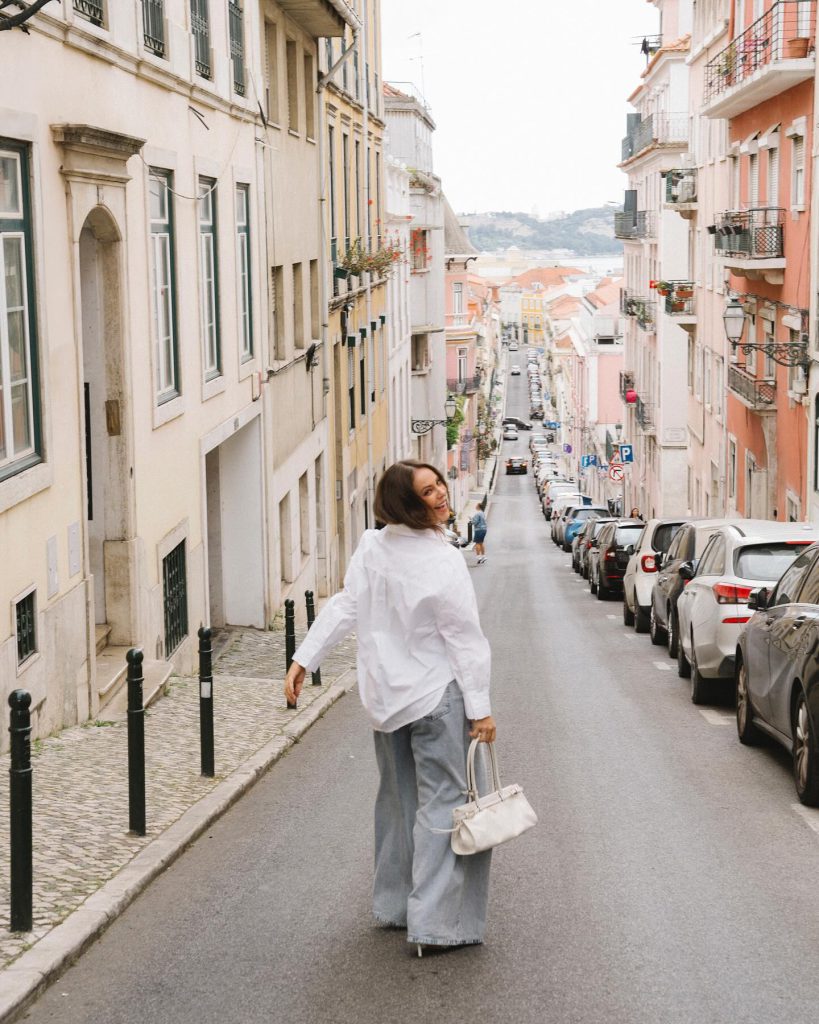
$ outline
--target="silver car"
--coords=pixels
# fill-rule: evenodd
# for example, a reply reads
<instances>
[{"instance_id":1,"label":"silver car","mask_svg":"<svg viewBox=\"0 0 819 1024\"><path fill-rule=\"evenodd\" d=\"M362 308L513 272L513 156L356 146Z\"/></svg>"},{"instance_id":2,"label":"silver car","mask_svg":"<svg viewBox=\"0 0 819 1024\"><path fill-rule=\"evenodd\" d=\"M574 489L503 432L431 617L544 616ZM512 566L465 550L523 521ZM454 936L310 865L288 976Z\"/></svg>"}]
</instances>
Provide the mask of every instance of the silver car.
<instances>
[{"instance_id":1,"label":"silver car","mask_svg":"<svg viewBox=\"0 0 819 1024\"><path fill-rule=\"evenodd\" d=\"M760 587L772 587L806 546L819 540L819 528L813 524L742 519L723 526L714 533L696 565L682 566L679 571L686 584L677 601L677 662L679 676L691 679L691 695L694 703L699 704L708 700L710 691L722 681L725 688L733 686L735 654L739 637L751 614L747 606L751 590Z\"/></svg>"},{"instance_id":2,"label":"silver car","mask_svg":"<svg viewBox=\"0 0 819 1024\"><path fill-rule=\"evenodd\" d=\"M634 626L637 633L646 633L649 629L651 598L651 591L658 572L661 558L667 552L673 538L685 519L656 518L648 521L630 557L623 581L623 620L625 625Z\"/></svg>"}]
</instances>

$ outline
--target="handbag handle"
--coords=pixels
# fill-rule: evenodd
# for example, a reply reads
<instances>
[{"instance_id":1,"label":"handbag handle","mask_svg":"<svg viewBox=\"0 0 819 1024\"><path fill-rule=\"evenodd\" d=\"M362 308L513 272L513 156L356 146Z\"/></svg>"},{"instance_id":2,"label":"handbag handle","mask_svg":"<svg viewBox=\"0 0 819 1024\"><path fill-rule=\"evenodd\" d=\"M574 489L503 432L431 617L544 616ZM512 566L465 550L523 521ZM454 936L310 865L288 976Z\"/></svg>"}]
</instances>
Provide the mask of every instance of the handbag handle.
<instances>
[{"instance_id":1,"label":"handbag handle","mask_svg":"<svg viewBox=\"0 0 819 1024\"><path fill-rule=\"evenodd\" d=\"M483 742L477 739L473 739L468 750L466 770L467 780L467 794L469 798L477 802L479 796L475 774L475 757L478 746ZM496 791L500 792L502 788L500 778L494 741L484 745L488 747L493 783Z\"/></svg>"}]
</instances>

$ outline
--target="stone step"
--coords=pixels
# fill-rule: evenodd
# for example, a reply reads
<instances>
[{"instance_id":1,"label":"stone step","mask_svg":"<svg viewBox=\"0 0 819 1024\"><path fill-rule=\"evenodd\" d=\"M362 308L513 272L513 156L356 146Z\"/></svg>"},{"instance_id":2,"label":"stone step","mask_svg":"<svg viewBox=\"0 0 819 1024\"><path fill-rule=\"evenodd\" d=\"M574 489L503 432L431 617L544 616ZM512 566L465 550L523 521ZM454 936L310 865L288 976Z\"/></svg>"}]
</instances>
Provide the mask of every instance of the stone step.
<instances>
[{"instance_id":1,"label":"stone step","mask_svg":"<svg viewBox=\"0 0 819 1024\"><path fill-rule=\"evenodd\" d=\"M129 648L108 646L97 657L97 686L99 698L99 713L109 720L117 720L125 717L127 712L127 665L125 657ZM172 672L172 663L161 660L147 660L142 663L143 675L143 703L146 708L162 695L165 686Z\"/></svg>"},{"instance_id":2,"label":"stone step","mask_svg":"<svg viewBox=\"0 0 819 1024\"><path fill-rule=\"evenodd\" d=\"M108 638L111 632L111 626L106 623L98 623L95 626L96 652L98 656L108 644Z\"/></svg>"}]
</instances>

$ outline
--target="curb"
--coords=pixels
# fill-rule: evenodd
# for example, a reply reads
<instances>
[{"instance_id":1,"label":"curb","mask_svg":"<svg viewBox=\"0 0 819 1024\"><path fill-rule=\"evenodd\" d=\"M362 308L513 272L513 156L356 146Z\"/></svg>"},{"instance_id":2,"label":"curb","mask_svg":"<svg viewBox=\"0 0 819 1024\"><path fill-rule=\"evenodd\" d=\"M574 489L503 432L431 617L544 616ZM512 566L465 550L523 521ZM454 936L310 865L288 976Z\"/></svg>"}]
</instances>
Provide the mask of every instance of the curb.
<instances>
[{"instance_id":1,"label":"curb","mask_svg":"<svg viewBox=\"0 0 819 1024\"><path fill-rule=\"evenodd\" d=\"M85 951L130 904L202 834L251 788L301 737L329 708L352 688L356 680L355 669L349 668L299 716L185 812L181 817L138 853L78 908L0 973L0 1024L9 1024L23 1011Z\"/></svg>"}]
</instances>

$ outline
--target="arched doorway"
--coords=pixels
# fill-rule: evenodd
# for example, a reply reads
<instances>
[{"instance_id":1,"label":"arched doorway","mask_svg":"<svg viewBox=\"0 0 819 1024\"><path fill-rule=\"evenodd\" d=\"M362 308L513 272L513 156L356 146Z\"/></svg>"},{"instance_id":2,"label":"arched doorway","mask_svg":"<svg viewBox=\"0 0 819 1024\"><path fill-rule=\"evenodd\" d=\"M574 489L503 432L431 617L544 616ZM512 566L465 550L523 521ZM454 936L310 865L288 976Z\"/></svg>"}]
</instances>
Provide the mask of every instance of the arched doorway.
<instances>
[{"instance_id":1,"label":"arched doorway","mask_svg":"<svg viewBox=\"0 0 819 1024\"><path fill-rule=\"evenodd\" d=\"M125 645L134 640L132 585L133 568L129 540L132 535L130 467L123 365L123 307L121 235L112 216L104 207L95 207L87 216L79 238L79 266L83 360L84 443L86 478L86 514L90 572L93 577L94 607L98 651L106 644Z\"/></svg>"}]
</instances>

